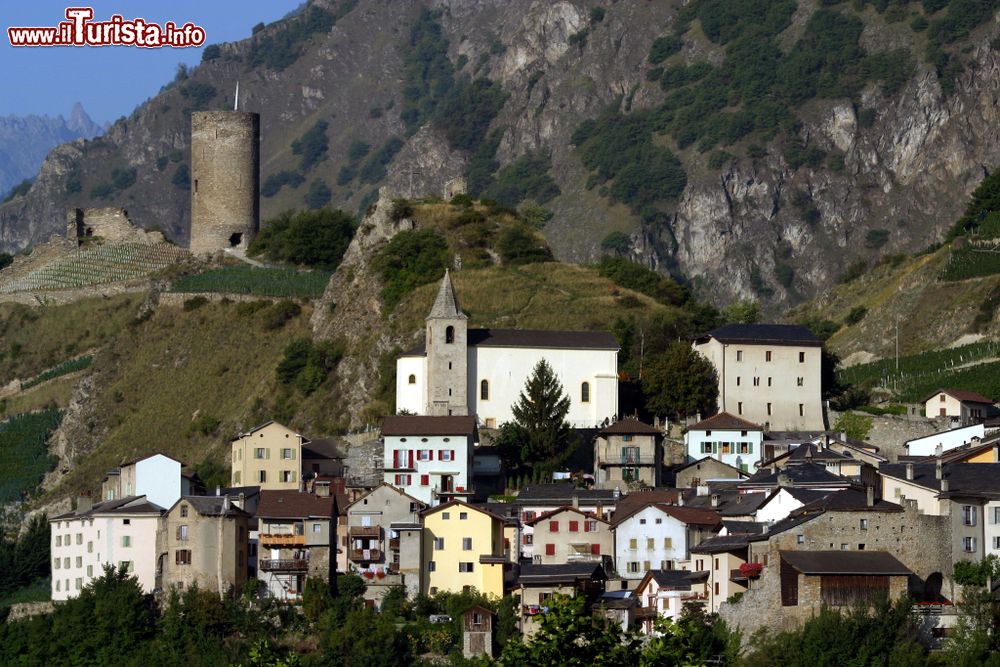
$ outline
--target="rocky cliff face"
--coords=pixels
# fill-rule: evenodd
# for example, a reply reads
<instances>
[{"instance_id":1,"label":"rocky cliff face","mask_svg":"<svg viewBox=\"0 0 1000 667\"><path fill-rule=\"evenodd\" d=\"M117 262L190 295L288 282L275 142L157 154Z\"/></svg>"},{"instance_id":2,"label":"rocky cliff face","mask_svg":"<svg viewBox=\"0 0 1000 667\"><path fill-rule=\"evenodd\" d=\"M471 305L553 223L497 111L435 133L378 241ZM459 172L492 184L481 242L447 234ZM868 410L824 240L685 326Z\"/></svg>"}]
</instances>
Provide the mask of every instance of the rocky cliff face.
<instances>
[{"instance_id":1,"label":"rocky cliff face","mask_svg":"<svg viewBox=\"0 0 1000 667\"><path fill-rule=\"evenodd\" d=\"M960 211L969 192L1000 160L996 90L1000 85L1000 56L990 45L998 27L992 20L972 31L954 92L946 95L912 33L891 26L868 9L860 42L863 48L911 48L917 63L914 75L891 97L871 83L854 99L813 100L800 108L792 137L844 159L834 169L828 162L791 168L779 144L764 141L760 152L738 151L721 166L710 167L707 153L673 147L687 171L687 186L662 223L647 225L630 209L587 187L589 175L569 137L581 122L616 104L625 111L656 108L666 93L645 80L652 41L671 30L682 2L631 0L600 4L605 11L599 23L592 20L593 2L575 0L429 0L423 5L436 11L457 74L492 79L508 96L490 128L501 132L495 158L502 166L533 150L548 153L561 194L545 205L555 213L544 231L558 258L583 262L600 257L602 239L615 230L628 236L628 255L651 266L687 275L703 294L719 302L738 297L759 299L773 312L823 291L852 261L921 248L941 237ZM287 185L261 203L264 217L303 203L304 194L316 180L330 188L332 204L354 210L367 207L380 183L399 195L440 194L446 181L466 172L471 155L451 147L439 129L427 125L410 135L403 119L406 43L422 4L317 0L311 4L338 14L334 27L303 42L301 55L283 70L255 60L255 45L284 28L279 22L244 42L223 45L210 61L174 83L99 140L64 145L51 153L29 194L0 208L0 250L20 250L60 229L66 206L122 205L141 226L159 227L182 243L187 238L189 193L182 172L187 160L190 109L227 107L236 79L245 93L241 107L262 113L262 181L283 170L299 170L305 181L299 186ZM343 168L360 165L348 155L352 142L365 141L373 154L393 136L405 142L380 175L342 179ZM305 169L290 145L319 120L328 122L326 158ZM721 62L724 50L692 32L680 51L685 61ZM789 44L816 4L803 1L787 32ZM135 170L134 183L112 189L96 187L115 183L113 168Z\"/></svg>"}]
</instances>

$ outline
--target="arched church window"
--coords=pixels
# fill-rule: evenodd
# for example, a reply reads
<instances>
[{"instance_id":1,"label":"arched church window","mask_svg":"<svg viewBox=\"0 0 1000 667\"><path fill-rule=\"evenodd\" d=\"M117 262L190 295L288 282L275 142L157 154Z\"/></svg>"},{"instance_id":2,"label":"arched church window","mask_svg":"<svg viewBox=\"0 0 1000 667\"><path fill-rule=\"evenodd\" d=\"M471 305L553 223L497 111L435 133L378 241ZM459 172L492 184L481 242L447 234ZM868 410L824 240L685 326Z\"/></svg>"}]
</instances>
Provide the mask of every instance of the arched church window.
<instances>
[{"instance_id":1,"label":"arched church window","mask_svg":"<svg viewBox=\"0 0 1000 667\"><path fill-rule=\"evenodd\" d=\"M483 379L480 384L480 400L489 400L489 384L488 380Z\"/></svg>"},{"instance_id":2,"label":"arched church window","mask_svg":"<svg viewBox=\"0 0 1000 667\"><path fill-rule=\"evenodd\" d=\"M581 402L586 403L590 403L590 387L589 382L583 382L581 386Z\"/></svg>"},{"instance_id":3,"label":"arched church window","mask_svg":"<svg viewBox=\"0 0 1000 667\"><path fill-rule=\"evenodd\" d=\"M416 379L414 374L410 374L408 378L408 384L416 384Z\"/></svg>"},{"instance_id":4,"label":"arched church window","mask_svg":"<svg viewBox=\"0 0 1000 667\"><path fill-rule=\"evenodd\" d=\"M455 333L453 326L447 326L445 333L445 341L448 345L454 343Z\"/></svg>"}]
</instances>

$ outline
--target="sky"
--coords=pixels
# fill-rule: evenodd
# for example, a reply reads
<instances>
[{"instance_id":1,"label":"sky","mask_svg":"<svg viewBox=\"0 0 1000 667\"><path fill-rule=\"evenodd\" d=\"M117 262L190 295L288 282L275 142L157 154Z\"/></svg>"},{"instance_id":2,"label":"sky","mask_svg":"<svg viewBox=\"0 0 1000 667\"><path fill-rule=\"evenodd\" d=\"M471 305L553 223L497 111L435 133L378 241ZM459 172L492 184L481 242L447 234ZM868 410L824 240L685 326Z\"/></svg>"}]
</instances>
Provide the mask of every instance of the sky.
<instances>
[{"instance_id":1,"label":"sky","mask_svg":"<svg viewBox=\"0 0 1000 667\"><path fill-rule=\"evenodd\" d=\"M194 65L200 62L202 47L148 49L131 46L77 47L11 47L7 27L51 27L64 20L67 7L93 7L95 21L107 21L115 13L127 20L138 18L163 26L168 20L180 25L190 22L205 29L206 45L239 40L250 36L252 27L259 22L269 23L280 18L301 4L302 0L129 0L77 2L54 2L50 0L4 1L0 24L0 79L3 83L3 92L0 96L0 115L68 115L75 103L80 102L94 121L104 123L128 115L140 104L157 93L163 85L172 80L179 64Z\"/></svg>"}]
</instances>

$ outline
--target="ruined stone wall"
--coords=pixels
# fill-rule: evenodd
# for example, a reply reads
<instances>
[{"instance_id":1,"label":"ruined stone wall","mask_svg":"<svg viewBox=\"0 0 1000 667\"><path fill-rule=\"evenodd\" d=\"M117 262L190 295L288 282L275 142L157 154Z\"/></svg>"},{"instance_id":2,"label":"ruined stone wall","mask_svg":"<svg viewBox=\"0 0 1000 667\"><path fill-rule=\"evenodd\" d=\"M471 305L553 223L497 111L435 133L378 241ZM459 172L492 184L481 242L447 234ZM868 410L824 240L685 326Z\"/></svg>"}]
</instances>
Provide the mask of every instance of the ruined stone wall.
<instances>
[{"instance_id":1,"label":"ruined stone wall","mask_svg":"<svg viewBox=\"0 0 1000 667\"><path fill-rule=\"evenodd\" d=\"M880 448L880 454L888 458L893 463L897 462L899 456L905 454L904 443L909 440L925 436L951 428L949 418L927 418L917 415L891 415L877 416L857 413L872 419L872 427L865 440L870 443ZM829 415L829 424L835 425L842 413L831 411Z\"/></svg>"},{"instance_id":2,"label":"ruined stone wall","mask_svg":"<svg viewBox=\"0 0 1000 667\"><path fill-rule=\"evenodd\" d=\"M103 208L70 209L67 213L66 239L72 243L78 244L97 237L108 243L136 242L150 244L166 242L163 236L159 231L148 232L136 226L131 222L125 209L110 207Z\"/></svg>"}]
</instances>

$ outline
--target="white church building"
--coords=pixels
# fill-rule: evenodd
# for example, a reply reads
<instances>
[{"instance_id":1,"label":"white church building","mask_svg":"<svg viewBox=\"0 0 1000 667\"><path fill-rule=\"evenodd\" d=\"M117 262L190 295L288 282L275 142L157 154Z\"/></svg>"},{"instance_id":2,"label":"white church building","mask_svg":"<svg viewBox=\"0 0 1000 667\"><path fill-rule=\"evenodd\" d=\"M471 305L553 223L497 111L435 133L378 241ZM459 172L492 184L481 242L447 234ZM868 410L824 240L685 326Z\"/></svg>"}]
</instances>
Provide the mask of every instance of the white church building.
<instances>
[{"instance_id":1,"label":"white church building","mask_svg":"<svg viewBox=\"0 0 1000 667\"><path fill-rule=\"evenodd\" d=\"M609 332L494 329L470 329L467 317L460 309L450 276L446 273L427 321L424 346L398 357L397 363L396 410L419 415L475 415L484 428L494 428L514 419L512 409L537 363L543 359L552 367L571 403L567 421L575 428L592 428L614 419L618 412L617 339Z\"/></svg>"}]
</instances>

